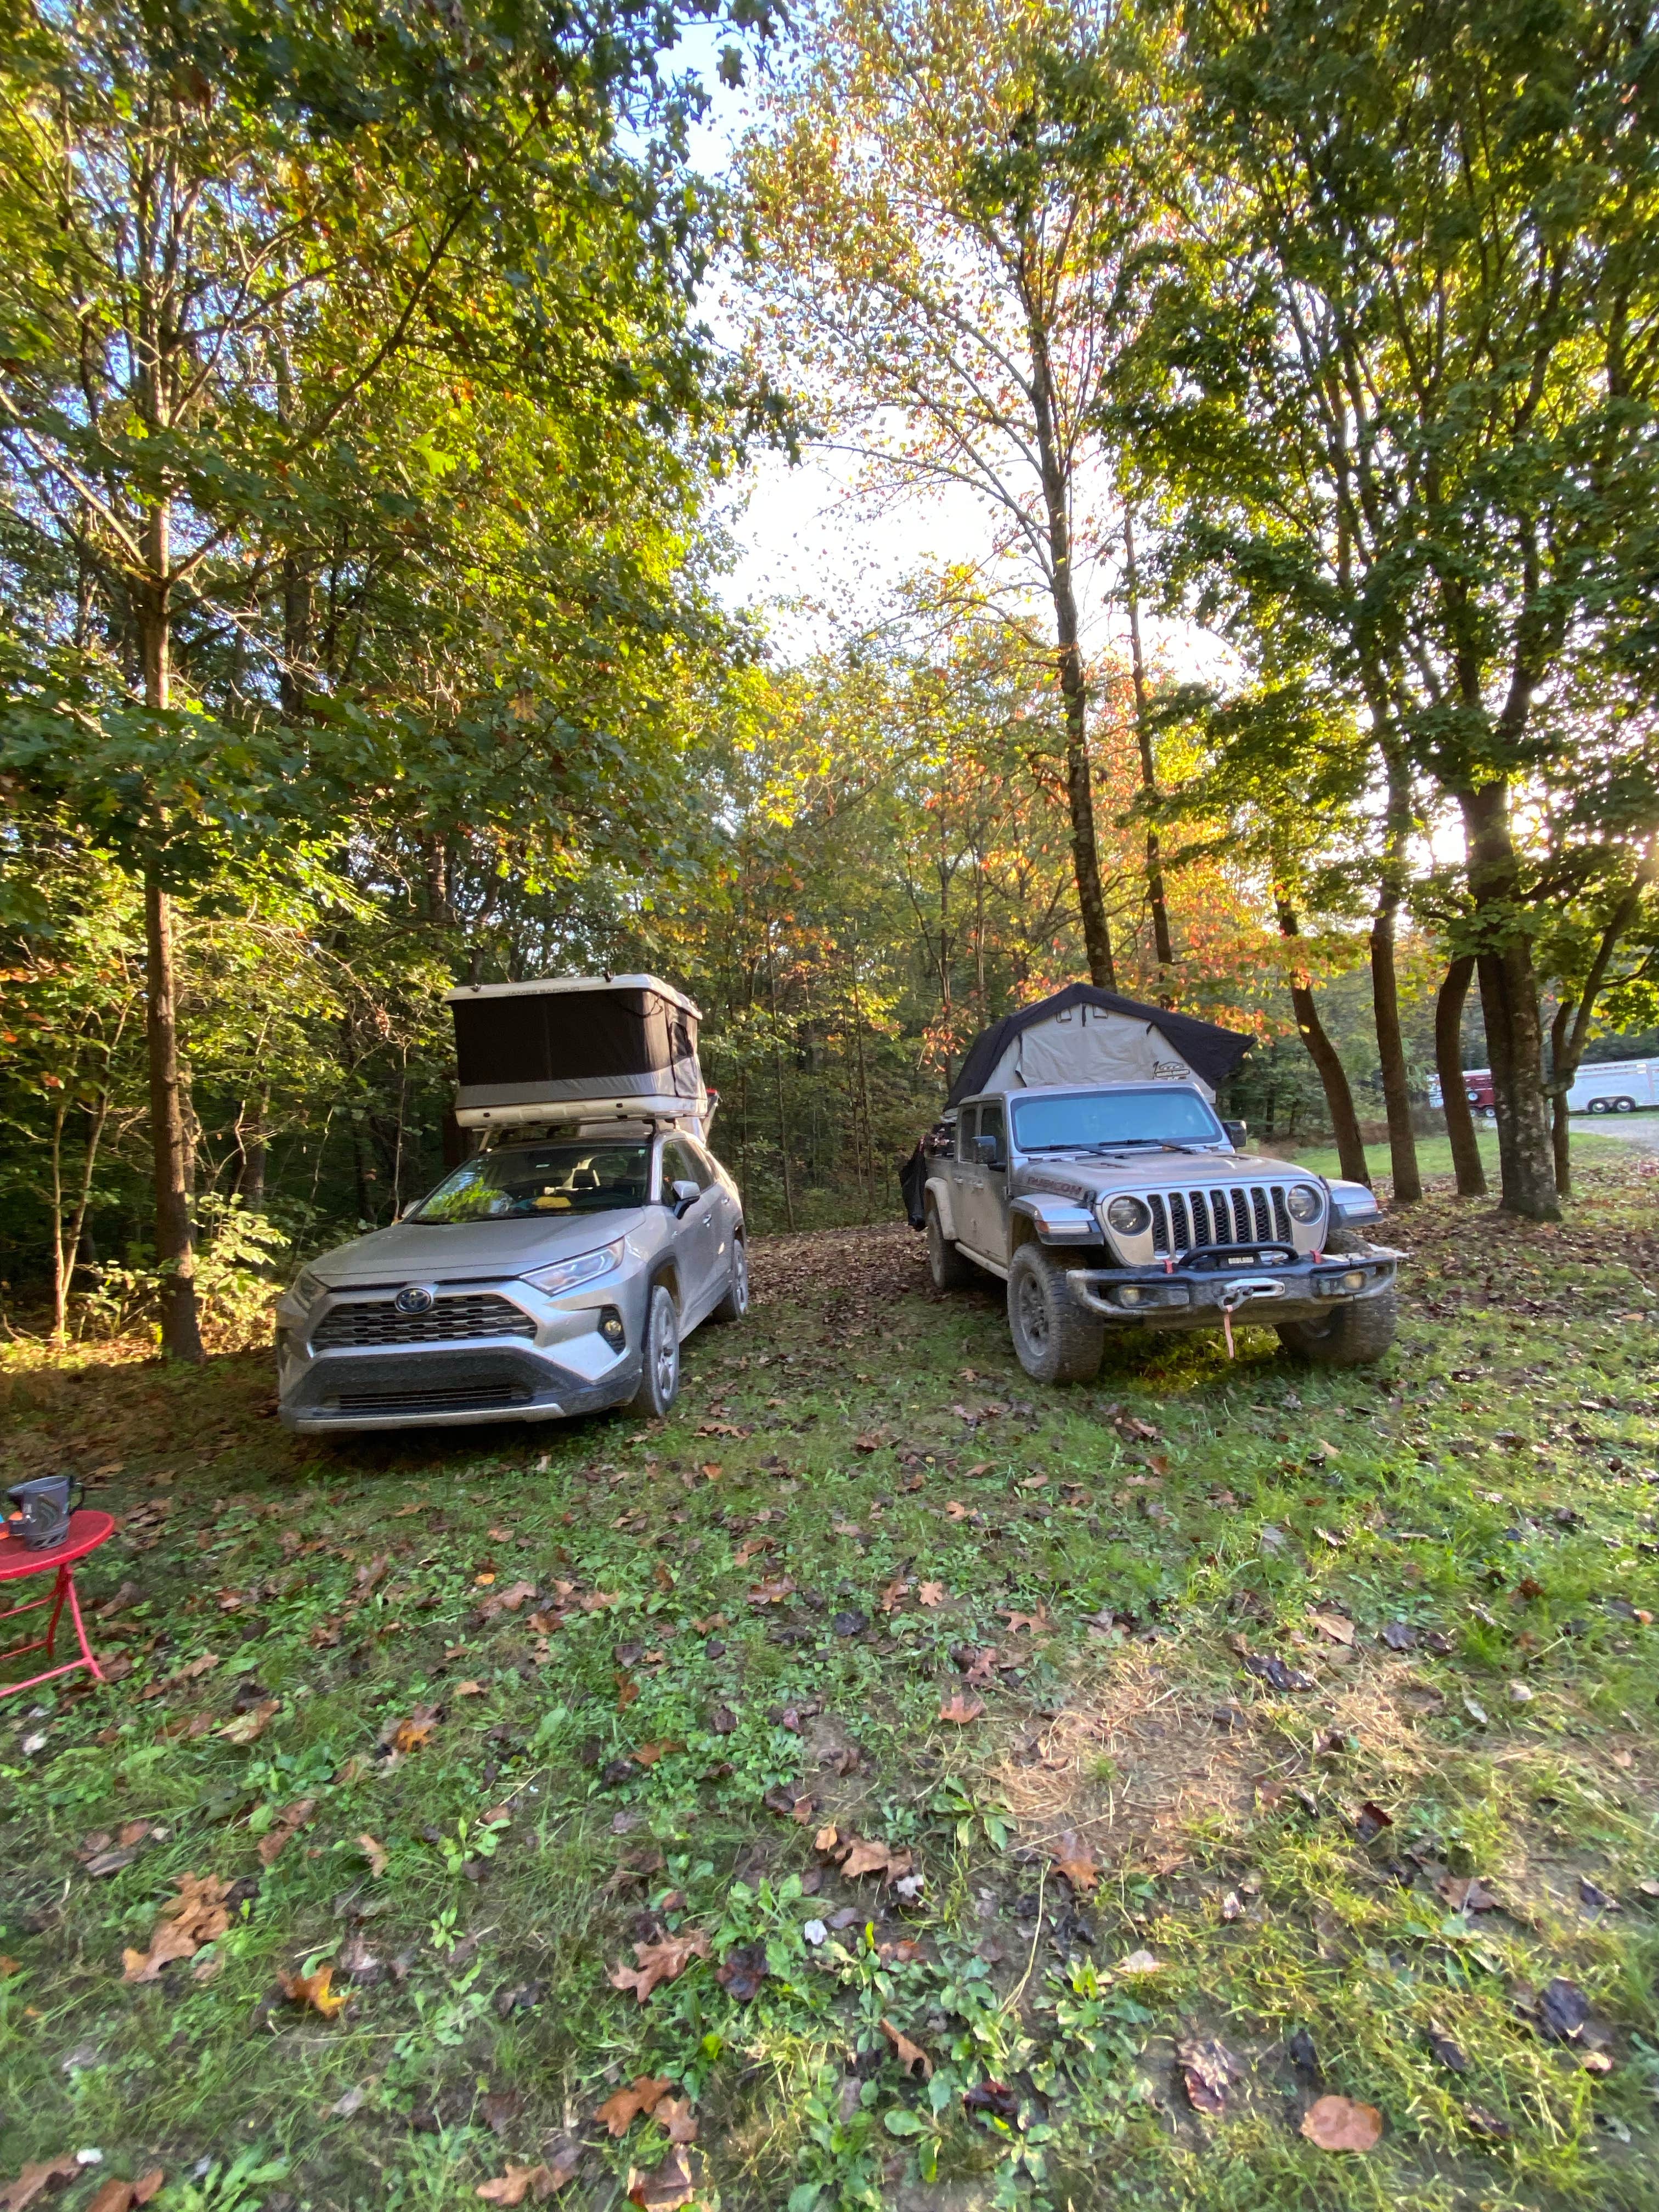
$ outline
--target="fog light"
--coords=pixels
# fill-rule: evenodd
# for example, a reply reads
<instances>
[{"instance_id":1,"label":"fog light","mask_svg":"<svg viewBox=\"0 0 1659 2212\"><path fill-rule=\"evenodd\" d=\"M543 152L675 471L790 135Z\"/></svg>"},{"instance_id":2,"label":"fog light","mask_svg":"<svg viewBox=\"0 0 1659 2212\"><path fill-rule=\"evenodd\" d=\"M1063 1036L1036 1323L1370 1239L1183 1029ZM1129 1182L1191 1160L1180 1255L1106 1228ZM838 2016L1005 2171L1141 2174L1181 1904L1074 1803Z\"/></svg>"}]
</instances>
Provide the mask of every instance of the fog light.
<instances>
[{"instance_id":1,"label":"fog light","mask_svg":"<svg viewBox=\"0 0 1659 2212\"><path fill-rule=\"evenodd\" d=\"M1346 1291L1357 1292L1364 1288L1367 1279L1365 1270L1354 1269L1346 1272L1341 1279L1342 1287Z\"/></svg>"},{"instance_id":2,"label":"fog light","mask_svg":"<svg viewBox=\"0 0 1659 2212\"><path fill-rule=\"evenodd\" d=\"M620 1350L625 1343L625 1329L622 1316L617 1310L609 1306L602 1313L599 1325L599 1333L612 1350Z\"/></svg>"},{"instance_id":3,"label":"fog light","mask_svg":"<svg viewBox=\"0 0 1659 2212\"><path fill-rule=\"evenodd\" d=\"M1125 1285L1119 1287L1117 1294L1119 1302L1125 1306L1137 1306L1143 1303L1144 1293L1139 1286L1133 1285Z\"/></svg>"}]
</instances>

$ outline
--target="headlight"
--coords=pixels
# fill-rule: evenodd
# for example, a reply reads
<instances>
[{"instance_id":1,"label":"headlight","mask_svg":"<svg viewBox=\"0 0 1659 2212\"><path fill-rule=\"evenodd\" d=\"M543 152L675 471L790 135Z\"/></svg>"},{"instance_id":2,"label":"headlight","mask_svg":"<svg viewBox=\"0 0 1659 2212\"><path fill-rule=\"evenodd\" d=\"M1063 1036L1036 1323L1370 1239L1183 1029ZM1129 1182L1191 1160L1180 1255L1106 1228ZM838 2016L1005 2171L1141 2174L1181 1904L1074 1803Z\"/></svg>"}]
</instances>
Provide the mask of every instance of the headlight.
<instances>
[{"instance_id":1,"label":"headlight","mask_svg":"<svg viewBox=\"0 0 1659 2212\"><path fill-rule=\"evenodd\" d=\"M1323 1211L1323 1194L1317 1187L1310 1185L1294 1185L1286 1193L1286 1206L1292 1218L1304 1224L1316 1220Z\"/></svg>"},{"instance_id":2,"label":"headlight","mask_svg":"<svg viewBox=\"0 0 1659 2212\"><path fill-rule=\"evenodd\" d=\"M549 1295L559 1294L603 1275L620 1263L625 1249L623 1241L619 1240L609 1245L535 1271L527 1271L521 1279Z\"/></svg>"},{"instance_id":3,"label":"headlight","mask_svg":"<svg viewBox=\"0 0 1659 2212\"><path fill-rule=\"evenodd\" d=\"M308 1307L326 1292L328 1287L320 1277L308 1268L301 1272L293 1287L292 1296L302 1307Z\"/></svg>"},{"instance_id":4,"label":"headlight","mask_svg":"<svg viewBox=\"0 0 1659 2212\"><path fill-rule=\"evenodd\" d=\"M1138 1198L1121 1196L1111 1201L1106 1211L1106 1220L1111 1229L1124 1236L1136 1236L1144 1233L1151 1226L1152 1216L1150 1209L1145 1202Z\"/></svg>"}]
</instances>

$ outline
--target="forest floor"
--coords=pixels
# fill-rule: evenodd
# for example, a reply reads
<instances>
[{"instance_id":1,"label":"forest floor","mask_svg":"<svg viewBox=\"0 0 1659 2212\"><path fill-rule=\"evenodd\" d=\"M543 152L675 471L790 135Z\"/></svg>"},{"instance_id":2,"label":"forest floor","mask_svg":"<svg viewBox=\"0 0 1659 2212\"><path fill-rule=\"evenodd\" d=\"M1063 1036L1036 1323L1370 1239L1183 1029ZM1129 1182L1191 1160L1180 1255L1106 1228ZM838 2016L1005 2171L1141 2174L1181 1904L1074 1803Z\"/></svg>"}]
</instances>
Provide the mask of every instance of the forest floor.
<instances>
[{"instance_id":1,"label":"forest floor","mask_svg":"<svg viewBox=\"0 0 1659 2212\"><path fill-rule=\"evenodd\" d=\"M96 2187L162 2172L160 2212L502 2205L806 2207L1391 2207L1395 2212L1659 2205L1659 1667L1658 1161L1596 1160L1565 1227L1520 1228L1437 1192L1390 1231L1410 1251L1401 1340L1378 1369L1331 1375L1294 1364L1268 1334L1119 1341L1095 1386L1045 1391L1015 1367L995 1292L936 1297L916 1237L889 1228L763 1243L750 1319L695 1338L674 1416L325 1445L281 1432L262 1356L171 1373L135 1357L3 1355L5 1471L76 1470L122 1525L82 1578L112 1685L0 1703L0 2199L87 2212Z\"/></svg>"}]
</instances>

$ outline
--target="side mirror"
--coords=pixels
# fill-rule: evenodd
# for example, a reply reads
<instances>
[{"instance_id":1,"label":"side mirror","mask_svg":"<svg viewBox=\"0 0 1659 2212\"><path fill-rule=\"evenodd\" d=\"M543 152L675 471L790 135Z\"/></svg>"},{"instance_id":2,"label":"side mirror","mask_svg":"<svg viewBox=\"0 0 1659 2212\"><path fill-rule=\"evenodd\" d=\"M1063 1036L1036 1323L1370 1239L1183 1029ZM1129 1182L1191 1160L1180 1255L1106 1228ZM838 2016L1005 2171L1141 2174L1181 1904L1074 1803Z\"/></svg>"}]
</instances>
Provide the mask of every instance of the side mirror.
<instances>
[{"instance_id":1,"label":"side mirror","mask_svg":"<svg viewBox=\"0 0 1659 2212\"><path fill-rule=\"evenodd\" d=\"M1235 1150L1243 1150L1247 1141L1247 1123L1242 1120L1225 1120L1222 1124L1224 1130Z\"/></svg>"},{"instance_id":2,"label":"side mirror","mask_svg":"<svg viewBox=\"0 0 1659 2212\"><path fill-rule=\"evenodd\" d=\"M674 1181L670 1187L670 1195L676 1218L683 1218L702 1195L701 1188L696 1182L689 1179L681 1179Z\"/></svg>"},{"instance_id":3,"label":"side mirror","mask_svg":"<svg viewBox=\"0 0 1659 2212\"><path fill-rule=\"evenodd\" d=\"M975 1153L980 1163L988 1167L1000 1168L1003 1165L1001 1140L994 1135L981 1135L975 1138Z\"/></svg>"}]
</instances>

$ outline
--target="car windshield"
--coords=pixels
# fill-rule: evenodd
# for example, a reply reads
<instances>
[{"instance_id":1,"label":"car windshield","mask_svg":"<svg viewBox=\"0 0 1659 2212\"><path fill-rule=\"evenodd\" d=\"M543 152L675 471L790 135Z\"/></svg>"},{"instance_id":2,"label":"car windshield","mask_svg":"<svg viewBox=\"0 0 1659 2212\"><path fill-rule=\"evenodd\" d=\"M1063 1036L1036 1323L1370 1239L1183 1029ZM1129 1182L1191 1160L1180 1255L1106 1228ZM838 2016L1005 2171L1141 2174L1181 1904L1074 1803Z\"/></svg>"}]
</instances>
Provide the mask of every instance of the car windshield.
<instances>
[{"instance_id":1,"label":"car windshield","mask_svg":"<svg viewBox=\"0 0 1659 2212\"><path fill-rule=\"evenodd\" d=\"M405 1218L428 1222L448 1223L607 1211L644 1205L649 1184L650 1145L587 1140L501 1147L472 1158L452 1173Z\"/></svg>"},{"instance_id":2,"label":"car windshield","mask_svg":"<svg viewBox=\"0 0 1659 2212\"><path fill-rule=\"evenodd\" d=\"M1224 1135L1210 1108L1195 1091L1170 1084L1138 1088L1118 1088L1094 1092L1020 1097L1012 1101L1014 1139L1022 1151L1085 1149L1135 1143L1215 1143Z\"/></svg>"}]
</instances>

